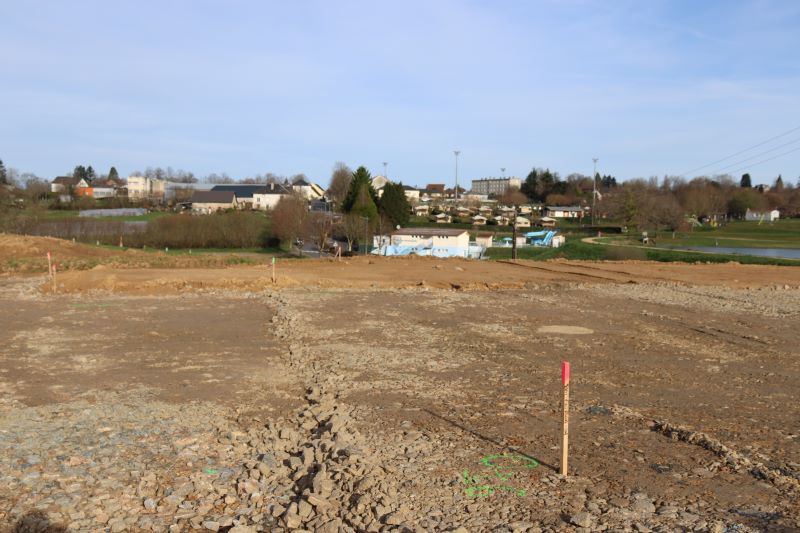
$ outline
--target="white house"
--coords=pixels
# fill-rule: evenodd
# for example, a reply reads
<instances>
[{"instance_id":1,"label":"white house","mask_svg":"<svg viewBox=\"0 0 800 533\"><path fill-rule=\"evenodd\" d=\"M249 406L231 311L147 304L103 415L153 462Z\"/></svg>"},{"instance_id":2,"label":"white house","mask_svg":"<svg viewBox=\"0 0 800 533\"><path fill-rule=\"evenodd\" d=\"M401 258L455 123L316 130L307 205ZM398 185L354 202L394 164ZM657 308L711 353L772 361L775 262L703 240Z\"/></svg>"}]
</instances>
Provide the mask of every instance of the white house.
<instances>
[{"instance_id":1,"label":"white house","mask_svg":"<svg viewBox=\"0 0 800 533\"><path fill-rule=\"evenodd\" d=\"M58 176L51 183L51 192L56 193L69 193L76 188L86 188L90 185L83 179L70 176Z\"/></svg>"},{"instance_id":2,"label":"white house","mask_svg":"<svg viewBox=\"0 0 800 533\"><path fill-rule=\"evenodd\" d=\"M324 194L324 190L318 185L314 183L310 183L300 177L299 179L294 180L291 186L293 190L300 193L308 200L316 200L322 198Z\"/></svg>"},{"instance_id":3,"label":"white house","mask_svg":"<svg viewBox=\"0 0 800 533\"><path fill-rule=\"evenodd\" d=\"M255 204L254 195L264 191L268 185L258 184L223 184L219 185L215 185L210 189L215 192L224 191L233 192L236 197L236 201L239 207L246 208L254 208Z\"/></svg>"},{"instance_id":4,"label":"white house","mask_svg":"<svg viewBox=\"0 0 800 533\"><path fill-rule=\"evenodd\" d=\"M252 202L253 209L263 210L272 209L275 207L281 198L291 193L291 191L283 185L272 182L265 185L252 195Z\"/></svg>"},{"instance_id":5,"label":"white house","mask_svg":"<svg viewBox=\"0 0 800 533\"><path fill-rule=\"evenodd\" d=\"M231 209L238 207L237 198L233 191L195 191L192 197L192 211L197 213L206 214L212 213L220 210Z\"/></svg>"},{"instance_id":6,"label":"white house","mask_svg":"<svg viewBox=\"0 0 800 533\"><path fill-rule=\"evenodd\" d=\"M476 215L472 217L472 221L473 225L486 225L487 222L487 218L481 215Z\"/></svg>"},{"instance_id":7,"label":"white house","mask_svg":"<svg viewBox=\"0 0 800 533\"><path fill-rule=\"evenodd\" d=\"M579 206L546 206L544 210L544 215L553 218L582 218L584 214L584 210Z\"/></svg>"},{"instance_id":8,"label":"white house","mask_svg":"<svg viewBox=\"0 0 800 533\"><path fill-rule=\"evenodd\" d=\"M390 237L390 242L392 246L401 247L417 247L421 246L425 247L455 249L462 249L466 252L469 245L469 234L467 230L461 229L417 228L405 228L393 232Z\"/></svg>"},{"instance_id":9,"label":"white house","mask_svg":"<svg viewBox=\"0 0 800 533\"><path fill-rule=\"evenodd\" d=\"M403 186L404 193L409 202L414 203L420 201L420 190L414 187L406 185Z\"/></svg>"},{"instance_id":10,"label":"white house","mask_svg":"<svg viewBox=\"0 0 800 533\"><path fill-rule=\"evenodd\" d=\"M443 213L438 213L432 217L434 221L438 224L448 224L452 222L452 218L450 215Z\"/></svg>"},{"instance_id":11,"label":"white house","mask_svg":"<svg viewBox=\"0 0 800 533\"><path fill-rule=\"evenodd\" d=\"M779 219L780 215L779 210L775 209L766 211L755 211L747 209L745 216L745 220L750 221L761 221L772 222Z\"/></svg>"},{"instance_id":12,"label":"white house","mask_svg":"<svg viewBox=\"0 0 800 533\"><path fill-rule=\"evenodd\" d=\"M430 211L430 207L427 205L419 205L412 207L412 210L415 215L419 216L423 215L427 215Z\"/></svg>"},{"instance_id":13,"label":"white house","mask_svg":"<svg viewBox=\"0 0 800 533\"><path fill-rule=\"evenodd\" d=\"M482 246L487 249L492 247L492 243L494 234L491 232L478 232L475 240L477 245Z\"/></svg>"},{"instance_id":14,"label":"white house","mask_svg":"<svg viewBox=\"0 0 800 533\"><path fill-rule=\"evenodd\" d=\"M515 222L515 226L518 228L528 228L532 225L529 219L522 217L516 217Z\"/></svg>"},{"instance_id":15,"label":"white house","mask_svg":"<svg viewBox=\"0 0 800 533\"><path fill-rule=\"evenodd\" d=\"M469 201L484 201L488 200L488 195L475 192L471 190L465 192L459 196L460 198Z\"/></svg>"}]
</instances>

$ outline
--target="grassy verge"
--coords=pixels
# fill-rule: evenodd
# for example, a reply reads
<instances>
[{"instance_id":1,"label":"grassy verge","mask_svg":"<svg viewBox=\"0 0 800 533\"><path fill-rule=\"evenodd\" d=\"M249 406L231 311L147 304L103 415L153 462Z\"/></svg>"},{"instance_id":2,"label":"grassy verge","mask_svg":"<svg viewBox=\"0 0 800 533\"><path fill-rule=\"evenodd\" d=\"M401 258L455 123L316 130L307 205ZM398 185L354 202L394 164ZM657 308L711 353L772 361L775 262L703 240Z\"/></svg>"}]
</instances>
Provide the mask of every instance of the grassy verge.
<instances>
[{"instance_id":1,"label":"grassy verge","mask_svg":"<svg viewBox=\"0 0 800 533\"><path fill-rule=\"evenodd\" d=\"M756 264L800 267L800 261L788 259L731 254L713 254L653 249L624 246L608 246L587 243L576 240L568 240L563 247L557 248L522 247L518 249L518 258L532 260L566 259L571 260L643 260L661 262L718 263L737 262L743 264ZM487 252L487 257L494 260L511 258L511 248L490 248Z\"/></svg>"},{"instance_id":2,"label":"grassy verge","mask_svg":"<svg viewBox=\"0 0 800 533\"><path fill-rule=\"evenodd\" d=\"M545 260L561 258L575 260L599 260L608 259L606 247L582 242L578 240L569 240L563 246L558 248L542 247L522 247L518 248L518 259ZM488 249L486 256L490 259L511 259L511 247L497 247Z\"/></svg>"},{"instance_id":3,"label":"grassy verge","mask_svg":"<svg viewBox=\"0 0 800 533\"><path fill-rule=\"evenodd\" d=\"M756 264L767 265L790 266L800 267L800 260L754 256L750 255L730 254L698 253L683 251L678 251L656 250L652 249L650 250L644 250L646 255L647 260L663 262L714 263L719 263L736 262L742 264Z\"/></svg>"}]
</instances>

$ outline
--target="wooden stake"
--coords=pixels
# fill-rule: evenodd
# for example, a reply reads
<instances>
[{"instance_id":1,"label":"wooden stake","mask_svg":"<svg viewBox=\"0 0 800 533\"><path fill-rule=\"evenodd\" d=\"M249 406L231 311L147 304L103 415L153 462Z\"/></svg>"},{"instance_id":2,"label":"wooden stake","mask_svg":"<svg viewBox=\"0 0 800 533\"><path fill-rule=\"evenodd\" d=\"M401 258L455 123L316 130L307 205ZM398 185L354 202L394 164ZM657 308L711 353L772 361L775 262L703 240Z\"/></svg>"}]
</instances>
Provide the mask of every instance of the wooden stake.
<instances>
[{"instance_id":1,"label":"wooden stake","mask_svg":"<svg viewBox=\"0 0 800 533\"><path fill-rule=\"evenodd\" d=\"M56 273L57 269L56 265L54 263L52 266L52 289L53 293L56 293L57 289Z\"/></svg>"},{"instance_id":2,"label":"wooden stake","mask_svg":"<svg viewBox=\"0 0 800 533\"><path fill-rule=\"evenodd\" d=\"M276 258L272 256L271 264L272 262L272 272L271 276L272 282L274 285L276 282L276 275L275 271L276 265L275 267L276 262Z\"/></svg>"},{"instance_id":3,"label":"wooden stake","mask_svg":"<svg viewBox=\"0 0 800 533\"><path fill-rule=\"evenodd\" d=\"M48 273L51 278L53 274L52 271L51 253L49 252L47 252L48 269Z\"/></svg>"},{"instance_id":4,"label":"wooden stake","mask_svg":"<svg viewBox=\"0 0 800 533\"><path fill-rule=\"evenodd\" d=\"M569 430L569 394L570 372L570 366L569 362L562 362L562 376L563 398L563 413L562 436L562 451L561 474L567 477L568 473L568 452Z\"/></svg>"}]
</instances>

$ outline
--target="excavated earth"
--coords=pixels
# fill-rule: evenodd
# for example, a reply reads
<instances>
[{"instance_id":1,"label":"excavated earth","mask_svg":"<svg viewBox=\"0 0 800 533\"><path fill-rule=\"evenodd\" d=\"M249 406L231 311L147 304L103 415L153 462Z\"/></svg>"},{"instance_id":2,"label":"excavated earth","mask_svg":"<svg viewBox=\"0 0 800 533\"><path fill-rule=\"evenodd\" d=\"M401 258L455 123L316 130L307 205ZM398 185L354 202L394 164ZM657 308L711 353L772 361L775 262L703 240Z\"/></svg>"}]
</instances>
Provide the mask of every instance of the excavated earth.
<instances>
[{"instance_id":1,"label":"excavated earth","mask_svg":"<svg viewBox=\"0 0 800 533\"><path fill-rule=\"evenodd\" d=\"M554 263L493 266L484 262L365 261L344 263L306 261L272 285L266 269L145 270L101 269L64 273L54 295L45 277L0 277L0 531L300 531L497 532L688 531L800 531L800 288L800 269L722 265L715 278L708 265L649 265L645 263ZM570 476L560 476L561 395L560 362L572 362Z\"/></svg>"}]
</instances>

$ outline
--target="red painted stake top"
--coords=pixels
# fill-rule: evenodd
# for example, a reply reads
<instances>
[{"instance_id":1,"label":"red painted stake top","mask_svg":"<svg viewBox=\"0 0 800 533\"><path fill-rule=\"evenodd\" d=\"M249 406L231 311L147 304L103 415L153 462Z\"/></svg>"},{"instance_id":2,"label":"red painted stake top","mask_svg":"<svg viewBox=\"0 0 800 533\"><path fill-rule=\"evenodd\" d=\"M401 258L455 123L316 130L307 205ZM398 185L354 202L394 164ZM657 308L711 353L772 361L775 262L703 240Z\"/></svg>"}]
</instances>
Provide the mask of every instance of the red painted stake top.
<instances>
[{"instance_id":1,"label":"red painted stake top","mask_svg":"<svg viewBox=\"0 0 800 533\"><path fill-rule=\"evenodd\" d=\"M569 384L570 378L570 363L568 362L562 362L562 368L561 366L562 374L562 385L566 385Z\"/></svg>"}]
</instances>

